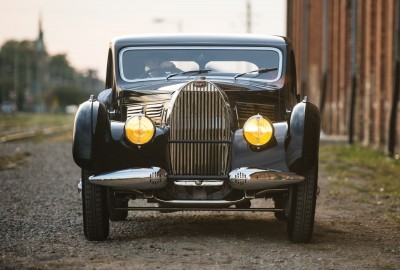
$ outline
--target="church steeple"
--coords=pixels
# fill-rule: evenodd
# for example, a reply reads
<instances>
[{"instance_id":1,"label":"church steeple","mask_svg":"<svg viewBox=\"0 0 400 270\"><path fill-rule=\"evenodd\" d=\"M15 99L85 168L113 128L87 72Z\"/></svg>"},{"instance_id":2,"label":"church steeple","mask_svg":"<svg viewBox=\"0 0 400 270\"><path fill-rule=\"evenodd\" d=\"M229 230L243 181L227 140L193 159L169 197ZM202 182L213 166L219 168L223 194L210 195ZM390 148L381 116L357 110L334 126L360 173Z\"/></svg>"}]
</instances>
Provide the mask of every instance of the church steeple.
<instances>
[{"instance_id":1,"label":"church steeple","mask_svg":"<svg viewBox=\"0 0 400 270\"><path fill-rule=\"evenodd\" d=\"M44 53L46 52L45 48L44 39L44 35L42 27L42 17L40 13L39 18L39 23L38 21L39 31L38 36L35 42L35 48L36 52L40 53Z\"/></svg>"},{"instance_id":2,"label":"church steeple","mask_svg":"<svg viewBox=\"0 0 400 270\"><path fill-rule=\"evenodd\" d=\"M43 37L42 22L42 18L40 14L39 21L39 34L38 38L43 41Z\"/></svg>"}]
</instances>

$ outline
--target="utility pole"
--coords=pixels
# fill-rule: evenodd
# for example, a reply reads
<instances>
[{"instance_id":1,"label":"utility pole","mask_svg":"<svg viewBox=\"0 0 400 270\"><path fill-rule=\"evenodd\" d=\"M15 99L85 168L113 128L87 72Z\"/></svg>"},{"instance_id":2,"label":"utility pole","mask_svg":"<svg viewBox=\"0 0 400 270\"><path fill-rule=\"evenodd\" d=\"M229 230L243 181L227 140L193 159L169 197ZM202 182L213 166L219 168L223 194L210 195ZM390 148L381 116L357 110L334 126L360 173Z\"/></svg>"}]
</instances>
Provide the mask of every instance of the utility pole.
<instances>
[{"instance_id":1,"label":"utility pole","mask_svg":"<svg viewBox=\"0 0 400 270\"><path fill-rule=\"evenodd\" d=\"M322 73L322 82L321 91L320 104L319 108L322 117L324 110L326 97L327 87L328 65L328 34L329 30L328 25L328 1L330 0L324 0L323 9L323 52Z\"/></svg>"},{"instance_id":2,"label":"utility pole","mask_svg":"<svg viewBox=\"0 0 400 270\"><path fill-rule=\"evenodd\" d=\"M3 77L4 73L4 65L3 60L1 54L0 55L0 82ZM5 99L5 91L4 87L0 84L1 97L1 101L0 104L4 103Z\"/></svg>"},{"instance_id":3,"label":"utility pole","mask_svg":"<svg viewBox=\"0 0 400 270\"><path fill-rule=\"evenodd\" d=\"M292 0L287 0L286 2L287 8L287 10L286 15L287 13L286 20L286 34L289 38L293 38L293 9L294 11L293 6Z\"/></svg>"},{"instance_id":4,"label":"utility pole","mask_svg":"<svg viewBox=\"0 0 400 270\"><path fill-rule=\"evenodd\" d=\"M357 69L357 0L352 0L351 13L352 13L351 22L351 44L352 48L351 49L351 92L350 105L349 128L349 134L348 143L353 145L354 141L354 128L355 124L354 124L356 100L357 80L356 81Z\"/></svg>"},{"instance_id":5,"label":"utility pole","mask_svg":"<svg viewBox=\"0 0 400 270\"><path fill-rule=\"evenodd\" d=\"M301 86L301 91L306 94L309 95L308 90L308 75L309 77L308 70L308 49L309 29L309 0L303 0L303 7L302 14L303 20L302 25L303 29L302 44L301 68L302 77Z\"/></svg>"},{"instance_id":6,"label":"utility pole","mask_svg":"<svg viewBox=\"0 0 400 270\"><path fill-rule=\"evenodd\" d=\"M252 29L252 19L251 4L251 0L247 0L246 7L246 33L251 33Z\"/></svg>"},{"instance_id":7,"label":"utility pole","mask_svg":"<svg viewBox=\"0 0 400 270\"><path fill-rule=\"evenodd\" d=\"M400 0L397 0L396 3L395 14L394 19L395 17L394 46L395 50L394 52L396 60L395 61L394 81L393 85L392 106L389 127L389 134L388 153L388 157L393 158L395 153L396 137L396 129L397 115L398 105L400 93L400 51L400 17L399 19L400 13Z\"/></svg>"},{"instance_id":8,"label":"utility pole","mask_svg":"<svg viewBox=\"0 0 400 270\"><path fill-rule=\"evenodd\" d=\"M16 108L19 109L18 106L19 86L18 81L19 83L19 55L17 47L14 52L14 58L13 77L13 96Z\"/></svg>"},{"instance_id":9,"label":"utility pole","mask_svg":"<svg viewBox=\"0 0 400 270\"><path fill-rule=\"evenodd\" d=\"M26 67L25 65L26 71L25 70L26 76L26 84L25 101L25 109L30 109L31 97L31 68L30 70L31 62L29 56L26 59Z\"/></svg>"}]
</instances>

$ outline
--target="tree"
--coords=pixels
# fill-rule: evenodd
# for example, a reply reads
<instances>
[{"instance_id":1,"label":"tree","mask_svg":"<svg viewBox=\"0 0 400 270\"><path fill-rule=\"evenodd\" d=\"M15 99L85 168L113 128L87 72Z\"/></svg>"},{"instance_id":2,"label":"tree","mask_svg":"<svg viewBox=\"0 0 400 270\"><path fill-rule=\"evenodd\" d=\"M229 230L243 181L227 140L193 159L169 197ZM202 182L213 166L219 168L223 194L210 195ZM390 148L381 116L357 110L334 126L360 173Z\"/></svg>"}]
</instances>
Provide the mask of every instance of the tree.
<instances>
[{"instance_id":1,"label":"tree","mask_svg":"<svg viewBox=\"0 0 400 270\"><path fill-rule=\"evenodd\" d=\"M50 104L57 104L59 107L64 108L65 106L73 104L77 105L88 99L88 94L85 92L74 86L68 85L60 85L52 89L47 99L47 103Z\"/></svg>"},{"instance_id":2,"label":"tree","mask_svg":"<svg viewBox=\"0 0 400 270\"><path fill-rule=\"evenodd\" d=\"M89 70L85 72L80 72L76 70L70 65L66 54L59 54L52 56L48 55L44 50L38 51L35 47L36 42L27 40L21 41L9 40L3 44L0 50L0 104L6 101L13 101L17 106L18 110L47 110L57 104L61 106L72 104L78 104L82 101L82 97L86 98L96 89L101 89L105 83L98 79L97 74L94 70Z\"/></svg>"}]
</instances>

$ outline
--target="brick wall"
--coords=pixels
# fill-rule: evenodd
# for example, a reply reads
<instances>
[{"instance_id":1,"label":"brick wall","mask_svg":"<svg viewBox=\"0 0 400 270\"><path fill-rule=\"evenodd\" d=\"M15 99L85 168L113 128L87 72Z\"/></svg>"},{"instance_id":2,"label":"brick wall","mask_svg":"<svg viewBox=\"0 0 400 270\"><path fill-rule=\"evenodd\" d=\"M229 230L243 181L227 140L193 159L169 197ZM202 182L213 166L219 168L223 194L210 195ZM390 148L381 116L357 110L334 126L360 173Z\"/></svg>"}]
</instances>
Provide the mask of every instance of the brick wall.
<instances>
[{"instance_id":1,"label":"brick wall","mask_svg":"<svg viewBox=\"0 0 400 270\"><path fill-rule=\"evenodd\" d=\"M390 118L393 105L393 95L395 79L395 68L399 50L395 44L397 32L396 11L399 0L287 0L287 35L292 40L296 55L298 75L298 86L302 94L309 96L311 101L320 107L322 113L322 125L324 133L338 135L348 135L350 130L350 116L352 81L354 74L355 86L354 139L366 145L387 150ZM396 113L397 120L396 135L397 139L396 153L400 153L400 108Z\"/></svg>"}]
</instances>

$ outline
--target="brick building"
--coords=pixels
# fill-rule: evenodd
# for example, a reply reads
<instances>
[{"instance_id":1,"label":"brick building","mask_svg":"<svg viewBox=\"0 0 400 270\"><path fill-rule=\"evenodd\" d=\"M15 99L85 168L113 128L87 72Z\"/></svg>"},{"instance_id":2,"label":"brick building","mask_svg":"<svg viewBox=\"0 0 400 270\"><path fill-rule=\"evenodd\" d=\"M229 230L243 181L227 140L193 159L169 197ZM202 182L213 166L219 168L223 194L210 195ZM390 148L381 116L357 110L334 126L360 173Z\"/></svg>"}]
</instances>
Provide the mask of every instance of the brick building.
<instances>
[{"instance_id":1,"label":"brick building","mask_svg":"<svg viewBox=\"0 0 400 270\"><path fill-rule=\"evenodd\" d=\"M400 152L400 109L398 105L399 101L399 24L400 0L287 0L287 35L292 40L296 54L298 74L298 85L302 93L310 97L311 101L319 106L322 113L322 123L323 131L328 134L343 135L367 145L383 149L391 155Z\"/></svg>"}]
</instances>

